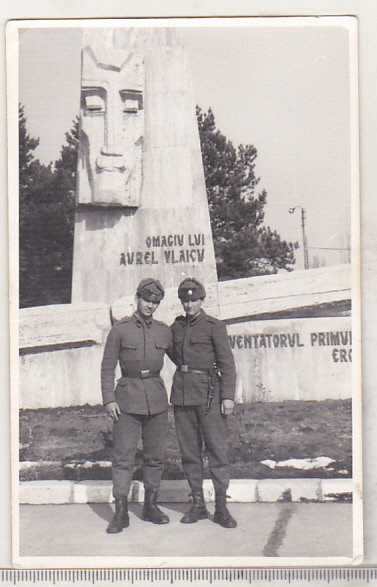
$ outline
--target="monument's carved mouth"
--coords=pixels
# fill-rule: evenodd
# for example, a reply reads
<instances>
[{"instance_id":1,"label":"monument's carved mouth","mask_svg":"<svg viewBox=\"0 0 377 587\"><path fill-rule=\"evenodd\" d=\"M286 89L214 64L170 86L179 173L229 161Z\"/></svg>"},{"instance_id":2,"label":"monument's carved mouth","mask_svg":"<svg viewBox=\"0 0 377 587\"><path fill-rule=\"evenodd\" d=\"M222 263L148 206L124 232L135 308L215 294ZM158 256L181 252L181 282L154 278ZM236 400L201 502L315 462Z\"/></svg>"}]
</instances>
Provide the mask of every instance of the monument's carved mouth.
<instances>
[{"instance_id":1,"label":"monument's carved mouth","mask_svg":"<svg viewBox=\"0 0 377 587\"><path fill-rule=\"evenodd\" d=\"M123 173L126 169L126 164L124 156L99 156L96 161L96 170L98 173L107 172L119 172Z\"/></svg>"},{"instance_id":2,"label":"monument's carved mouth","mask_svg":"<svg viewBox=\"0 0 377 587\"><path fill-rule=\"evenodd\" d=\"M101 167L97 166L97 170L99 173L108 172L119 172L123 173L125 170L126 169L125 166L119 167Z\"/></svg>"}]
</instances>

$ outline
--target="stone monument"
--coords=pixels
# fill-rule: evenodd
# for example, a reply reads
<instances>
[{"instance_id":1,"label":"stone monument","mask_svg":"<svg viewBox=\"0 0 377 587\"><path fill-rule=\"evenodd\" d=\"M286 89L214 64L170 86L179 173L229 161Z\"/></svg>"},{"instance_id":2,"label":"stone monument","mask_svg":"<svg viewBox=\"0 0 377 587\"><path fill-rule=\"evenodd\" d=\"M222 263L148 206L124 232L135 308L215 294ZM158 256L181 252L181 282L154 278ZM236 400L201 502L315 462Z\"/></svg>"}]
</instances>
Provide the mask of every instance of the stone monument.
<instances>
[{"instance_id":1,"label":"stone monument","mask_svg":"<svg viewBox=\"0 0 377 587\"><path fill-rule=\"evenodd\" d=\"M186 276L194 276L206 283L212 313L217 307L217 276L193 94L187 55L175 29L153 28L88 29L83 36L77 203L75 223L72 302L105 302L109 304L120 298L134 293L138 282L144 277L154 276L160 279L166 288L176 287Z\"/></svg>"}]
</instances>

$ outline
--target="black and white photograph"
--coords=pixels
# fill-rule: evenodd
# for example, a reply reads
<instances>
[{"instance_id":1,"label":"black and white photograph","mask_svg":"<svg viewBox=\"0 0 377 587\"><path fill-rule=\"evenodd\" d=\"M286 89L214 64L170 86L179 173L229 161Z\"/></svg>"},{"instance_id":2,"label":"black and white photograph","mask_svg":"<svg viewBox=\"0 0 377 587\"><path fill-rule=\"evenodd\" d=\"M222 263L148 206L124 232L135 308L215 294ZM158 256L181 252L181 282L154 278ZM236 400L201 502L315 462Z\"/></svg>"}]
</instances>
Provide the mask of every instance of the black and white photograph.
<instances>
[{"instance_id":1,"label":"black and white photograph","mask_svg":"<svg viewBox=\"0 0 377 587\"><path fill-rule=\"evenodd\" d=\"M36 20L8 22L7 33L11 328L12 480L12 529L13 563L25 568L94 567L233 567L361 564L363 557L362 521L359 160L357 19L351 16L323 17Z\"/></svg>"}]
</instances>

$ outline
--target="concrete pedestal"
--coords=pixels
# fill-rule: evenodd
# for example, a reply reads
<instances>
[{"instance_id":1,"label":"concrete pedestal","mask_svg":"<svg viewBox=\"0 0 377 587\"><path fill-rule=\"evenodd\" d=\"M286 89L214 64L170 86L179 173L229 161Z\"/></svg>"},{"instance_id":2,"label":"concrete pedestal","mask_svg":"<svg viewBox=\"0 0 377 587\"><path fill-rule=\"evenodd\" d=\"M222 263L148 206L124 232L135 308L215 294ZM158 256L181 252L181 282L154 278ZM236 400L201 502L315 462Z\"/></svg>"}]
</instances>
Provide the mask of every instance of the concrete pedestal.
<instances>
[{"instance_id":1,"label":"concrete pedestal","mask_svg":"<svg viewBox=\"0 0 377 587\"><path fill-rule=\"evenodd\" d=\"M106 106L101 106L101 95L97 96L98 105L87 86L92 82L83 76L83 93L88 102L87 110L82 99L81 126L90 135L94 128L103 130L103 146L97 131L87 149L88 136L83 131L80 135L79 185L78 204L75 226L72 301L105 302L111 304L120 297L133 294L140 280L150 276L158 278L165 287L176 287L184 277L192 276L204 281L206 285L217 285L217 277L195 108L186 53L176 37L162 29L147 31L136 28L134 36L129 36L116 46L117 55L123 52L124 62L138 55L146 78L140 82L140 70L137 77L138 88L126 92L143 97L123 103L123 135L114 139L112 150L118 154L108 155L109 165L113 165L135 161L135 149L125 139L127 132L135 132L135 141L142 144L140 194L134 184L131 198L126 192L121 206L121 196L111 195L107 204L102 199L99 205L96 185L107 171L96 174L90 166L92 148L98 149L101 154L98 158L102 166L111 136L108 128L113 119L105 108L117 108L116 98ZM118 65L104 64L106 74L101 71L100 58L96 57L98 78L109 76L106 68L118 68L120 77L104 81L104 93L110 82L120 88L128 84L128 74L122 70L122 59L117 57ZM143 110L143 137L138 137L134 127L129 126L130 117L140 115ZM98 37L93 46L84 48L83 65L97 51ZM116 61L109 50L101 60ZM127 177L114 166L112 176ZM103 43L116 42L107 35ZM135 163L134 173L139 173L139 165ZM131 71L129 85L135 76ZM98 122L103 115L103 128ZM88 187L92 183L92 196Z\"/></svg>"}]
</instances>

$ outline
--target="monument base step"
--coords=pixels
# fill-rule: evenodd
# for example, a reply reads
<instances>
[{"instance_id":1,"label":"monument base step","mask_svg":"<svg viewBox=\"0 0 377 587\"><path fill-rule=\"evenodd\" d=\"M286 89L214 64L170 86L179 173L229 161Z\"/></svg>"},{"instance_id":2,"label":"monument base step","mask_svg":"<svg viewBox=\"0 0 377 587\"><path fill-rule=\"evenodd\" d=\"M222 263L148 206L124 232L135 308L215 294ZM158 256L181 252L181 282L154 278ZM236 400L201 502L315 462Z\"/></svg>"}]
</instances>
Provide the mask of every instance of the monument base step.
<instances>
[{"instance_id":1,"label":"monument base step","mask_svg":"<svg viewBox=\"0 0 377 587\"><path fill-rule=\"evenodd\" d=\"M317 478L307 479L268 479L262 480L242 479L232 480L227 493L229 502L315 502L332 502L336 501L347 502L352 502L353 484L353 479L321 479ZM53 480L19 482L19 503L24 504L32 504L109 503L113 501L111 481L89 480L85 481ZM169 480L162 481L159 496L159 503L181 503L190 501L190 492L187 482L183 480ZM129 497L130 502L140 503L144 501L144 488L141 481L132 481ZM204 493L206 502L214 502L215 496L211 480L204 480Z\"/></svg>"}]
</instances>

